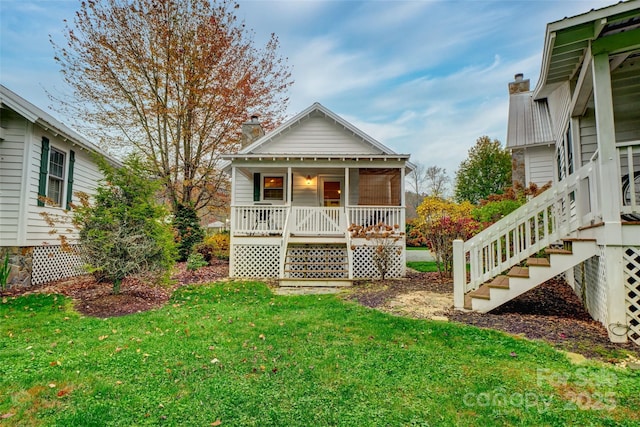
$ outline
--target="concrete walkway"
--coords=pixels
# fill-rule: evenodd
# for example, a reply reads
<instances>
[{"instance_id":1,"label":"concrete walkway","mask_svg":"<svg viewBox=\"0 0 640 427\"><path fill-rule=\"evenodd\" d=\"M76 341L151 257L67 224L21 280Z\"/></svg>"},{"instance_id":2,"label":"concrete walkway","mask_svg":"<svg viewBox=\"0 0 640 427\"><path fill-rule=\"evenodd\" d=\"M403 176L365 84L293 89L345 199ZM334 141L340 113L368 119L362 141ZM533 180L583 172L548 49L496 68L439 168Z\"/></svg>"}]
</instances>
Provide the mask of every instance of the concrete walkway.
<instances>
[{"instance_id":1,"label":"concrete walkway","mask_svg":"<svg viewBox=\"0 0 640 427\"><path fill-rule=\"evenodd\" d=\"M436 261L434 257L429 250L406 250L406 261L409 262L432 261Z\"/></svg>"}]
</instances>

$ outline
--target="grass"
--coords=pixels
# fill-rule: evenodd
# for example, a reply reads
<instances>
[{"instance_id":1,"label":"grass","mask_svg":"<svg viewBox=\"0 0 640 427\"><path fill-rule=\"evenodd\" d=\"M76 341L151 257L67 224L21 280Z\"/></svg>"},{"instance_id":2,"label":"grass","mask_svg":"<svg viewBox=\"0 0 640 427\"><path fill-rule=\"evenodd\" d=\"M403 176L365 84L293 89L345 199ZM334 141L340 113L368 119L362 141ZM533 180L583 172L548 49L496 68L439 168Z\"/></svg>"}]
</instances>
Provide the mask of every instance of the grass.
<instances>
[{"instance_id":1,"label":"grass","mask_svg":"<svg viewBox=\"0 0 640 427\"><path fill-rule=\"evenodd\" d=\"M425 251L430 249L427 247L422 247L410 246L406 246L406 250L412 251L416 251L423 250Z\"/></svg>"},{"instance_id":2,"label":"grass","mask_svg":"<svg viewBox=\"0 0 640 427\"><path fill-rule=\"evenodd\" d=\"M438 272L438 263L435 261L409 261L406 263L407 267L411 268L420 272Z\"/></svg>"},{"instance_id":3,"label":"grass","mask_svg":"<svg viewBox=\"0 0 640 427\"><path fill-rule=\"evenodd\" d=\"M0 305L0 415L3 425L55 425L72 426L113 425L334 426L392 426L633 425L640 423L640 373L597 364L575 366L550 346L464 325L394 317L332 296L275 296L261 283L230 282L179 289L166 307L153 311L104 320L77 315L68 299L53 295L33 295L4 299Z\"/></svg>"}]
</instances>

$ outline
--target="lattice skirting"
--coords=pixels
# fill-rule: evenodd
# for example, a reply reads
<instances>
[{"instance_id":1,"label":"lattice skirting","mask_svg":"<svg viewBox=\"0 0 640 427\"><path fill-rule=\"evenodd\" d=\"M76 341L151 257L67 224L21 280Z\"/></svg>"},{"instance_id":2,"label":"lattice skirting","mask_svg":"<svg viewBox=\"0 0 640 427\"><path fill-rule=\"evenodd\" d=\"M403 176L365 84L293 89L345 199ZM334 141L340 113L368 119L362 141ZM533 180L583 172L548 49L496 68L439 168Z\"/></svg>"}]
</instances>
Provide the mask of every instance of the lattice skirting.
<instances>
[{"instance_id":1,"label":"lattice skirting","mask_svg":"<svg viewBox=\"0 0 640 427\"><path fill-rule=\"evenodd\" d=\"M362 245L363 246L356 246L353 250L353 275L354 279L380 278L379 272L375 265L373 258L375 247ZM387 278L398 278L403 277L404 270L402 263L402 252L393 250L391 254L391 265L386 275Z\"/></svg>"},{"instance_id":2,"label":"lattice skirting","mask_svg":"<svg viewBox=\"0 0 640 427\"><path fill-rule=\"evenodd\" d=\"M74 276L81 275L86 273L83 268L83 263L77 252L77 247L71 247L70 251L63 251L60 246L55 246L42 246L34 247L33 253L32 277L31 282L35 285Z\"/></svg>"},{"instance_id":3,"label":"lattice skirting","mask_svg":"<svg viewBox=\"0 0 640 427\"><path fill-rule=\"evenodd\" d=\"M316 279L339 279L348 278L348 256L346 246L318 245L293 245L288 247L287 252L287 258L285 266L285 278Z\"/></svg>"},{"instance_id":4,"label":"lattice skirting","mask_svg":"<svg viewBox=\"0 0 640 427\"><path fill-rule=\"evenodd\" d=\"M636 344L640 346L640 247L624 247L623 252L625 295L627 321L629 329L628 334L628 338Z\"/></svg>"},{"instance_id":5,"label":"lattice skirting","mask_svg":"<svg viewBox=\"0 0 640 427\"><path fill-rule=\"evenodd\" d=\"M279 274L280 256L280 245L264 245L238 244L232 246L233 266L232 277L243 278L278 278Z\"/></svg>"}]
</instances>

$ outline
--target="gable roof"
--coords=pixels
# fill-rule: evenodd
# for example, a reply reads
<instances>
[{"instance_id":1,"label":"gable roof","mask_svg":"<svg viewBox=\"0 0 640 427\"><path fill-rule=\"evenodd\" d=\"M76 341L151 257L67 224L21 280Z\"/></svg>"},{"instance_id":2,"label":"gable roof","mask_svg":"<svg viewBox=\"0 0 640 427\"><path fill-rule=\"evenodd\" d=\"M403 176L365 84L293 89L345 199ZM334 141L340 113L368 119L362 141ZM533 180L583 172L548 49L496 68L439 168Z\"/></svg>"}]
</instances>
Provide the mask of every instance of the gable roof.
<instances>
[{"instance_id":1,"label":"gable roof","mask_svg":"<svg viewBox=\"0 0 640 427\"><path fill-rule=\"evenodd\" d=\"M274 131L270 132L257 140L253 143L239 151L238 154L246 154L254 152L259 147L265 145L305 119L317 113L319 113L332 120L357 137L361 139L363 143L367 144L380 152L379 154L397 155L397 154L384 145L365 133L348 122L316 101L315 103L278 127Z\"/></svg>"},{"instance_id":2,"label":"gable roof","mask_svg":"<svg viewBox=\"0 0 640 427\"><path fill-rule=\"evenodd\" d=\"M533 98L533 92L529 91L520 93L511 94L509 98L509 109L506 147L510 149L528 147L546 144L554 144L554 138L551 123L551 119L546 99L536 101Z\"/></svg>"},{"instance_id":3,"label":"gable roof","mask_svg":"<svg viewBox=\"0 0 640 427\"><path fill-rule=\"evenodd\" d=\"M617 4L553 22L548 24L546 30L541 71L539 80L534 91L534 99L540 99L545 97L554 90L557 85L573 78L578 71L588 49L593 53L604 52L616 53L640 48L640 2L636 0L622 1Z\"/></svg>"},{"instance_id":4,"label":"gable roof","mask_svg":"<svg viewBox=\"0 0 640 427\"><path fill-rule=\"evenodd\" d=\"M408 161L410 154L398 154L319 103L315 103L285 122L274 130L261 137L251 144L241 149L235 154L227 154L220 156L226 160L222 166L222 170L229 170L233 159L243 159L247 160L253 158L260 159L264 157L290 159L324 159L328 160L340 158L360 159L358 158L377 159L391 158L405 161L405 167L410 171L415 169L415 165ZM352 135L363 144L363 151L359 153L345 153L331 154L310 152L307 148L300 153L272 153L267 149L269 145L295 128L309 117L323 117L335 123Z\"/></svg>"},{"instance_id":5,"label":"gable roof","mask_svg":"<svg viewBox=\"0 0 640 427\"><path fill-rule=\"evenodd\" d=\"M3 85L0 85L0 106L14 111L30 122L38 125L62 139L87 150L101 155L113 164L120 165L119 161L105 152L97 146L78 133L43 110L23 98Z\"/></svg>"}]
</instances>

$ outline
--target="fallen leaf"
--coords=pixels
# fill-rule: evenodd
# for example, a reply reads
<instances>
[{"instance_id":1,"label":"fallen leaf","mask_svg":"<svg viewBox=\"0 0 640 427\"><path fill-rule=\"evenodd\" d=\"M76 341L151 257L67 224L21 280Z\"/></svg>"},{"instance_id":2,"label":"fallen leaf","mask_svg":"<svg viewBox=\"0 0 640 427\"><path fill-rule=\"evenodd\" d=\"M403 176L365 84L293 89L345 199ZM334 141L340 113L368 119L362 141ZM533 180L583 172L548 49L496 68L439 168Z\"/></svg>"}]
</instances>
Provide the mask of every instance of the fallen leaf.
<instances>
[{"instance_id":1,"label":"fallen leaf","mask_svg":"<svg viewBox=\"0 0 640 427\"><path fill-rule=\"evenodd\" d=\"M107 336L109 335L103 335L98 338L100 341L101 341L109 337Z\"/></svg>"},{"instance_id":2,"label":"fallen leaf","mask_svg":"<svg viewBox=\"0 0 640 427\"><path fill-rule=\"evenodd\" d=\"M517 357L517 353L513 352L511 352L510 355L512 357Z\"/></svg>"},{"instance_id":3,"label":"fallen leaf","mask_svg":"<svg viewBox=\"0 0 640 427\"><path fill-rule=\"evenodd\" d=\"M6 419L11 417L15 415L14 413L6 413L1 415L0 414L0 419Z\"/></svg>"},{"instance_id":4,"label":"fallen leaf","mask_svg":"<svg viewBox=\"0 0 640 427\"><path fill-rule=\"evenodd\" d=\"M259 339L265 340L266 338L264 334L260 334L259 337Z\"/></svg>"},{"instance_id":5,"label":"fallen leaf","mask_svg":"<svg viewBox=\"0 0 640 427\"><path fill-rule=\"evenodd\" d=\"M56 386L56 384L55 383L51 383L47 385L51 388L55 388Z\"/></svg>"},{"instance_id":6,"label":"fallen leaf","mask_svg":"<svg viewBox=\"0 0 640 427\"><path fill-rule=\"evenodd\" d=\"M222 424L221 419L220 421L219 419L215 421L210 424L212 426L218 426Z\"/></svg>"}]
</instances>

